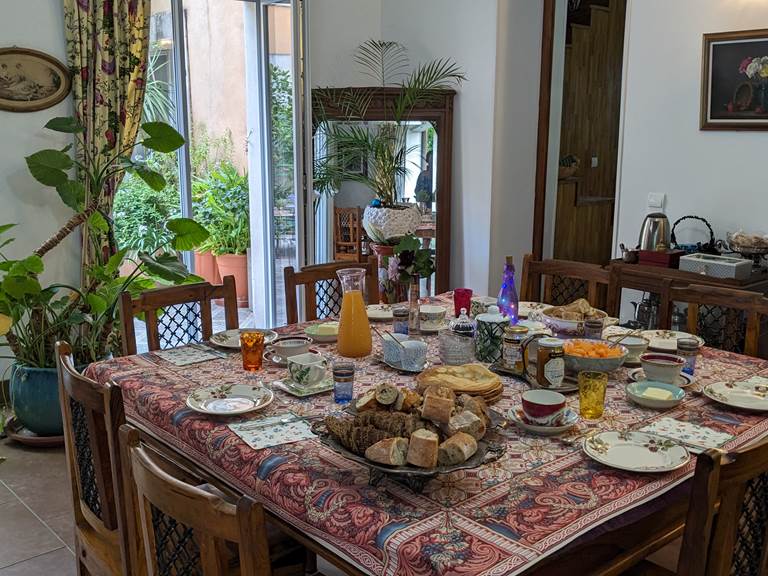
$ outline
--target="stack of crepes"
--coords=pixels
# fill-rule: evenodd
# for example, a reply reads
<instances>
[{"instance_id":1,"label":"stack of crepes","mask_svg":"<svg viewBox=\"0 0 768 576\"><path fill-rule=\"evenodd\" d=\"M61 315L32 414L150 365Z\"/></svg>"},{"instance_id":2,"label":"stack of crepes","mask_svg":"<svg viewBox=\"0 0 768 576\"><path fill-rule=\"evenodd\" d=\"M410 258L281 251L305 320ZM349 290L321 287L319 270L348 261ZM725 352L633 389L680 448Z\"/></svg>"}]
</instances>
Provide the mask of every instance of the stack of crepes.
<instances>
[{"instance_id":1,"label":"stack of crepes","mask_svg":"<svg viewBox=\"0 0 768 576\"><path fill-rule=\"evenodd\" d=\"M503 390L502 382L499 376L480 364L467 364L459 366L439 366L428 369L420 373L416 378L419 391L423 391L429 386L434 384L450 388L454 391L456 395L466 394L477 397L481 397L489 404L495 402L501 397Z\"/></svg>"}]
</instances>

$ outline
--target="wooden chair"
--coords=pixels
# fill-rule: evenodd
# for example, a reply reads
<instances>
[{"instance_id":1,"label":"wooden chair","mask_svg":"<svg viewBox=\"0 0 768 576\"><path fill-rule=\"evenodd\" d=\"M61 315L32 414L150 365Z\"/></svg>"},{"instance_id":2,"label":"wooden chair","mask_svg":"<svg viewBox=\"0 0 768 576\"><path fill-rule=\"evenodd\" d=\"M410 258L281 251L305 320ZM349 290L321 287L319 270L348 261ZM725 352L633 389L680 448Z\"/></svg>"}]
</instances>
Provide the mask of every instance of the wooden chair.
<instances>
[{"instance_id":1,"label":"wooden chair","mask_svg":"<svg viewBox=\"0 0 768 576\"><path fill-rule=\"evenodd\" d=\"M768 442L763 442L749 449L728 454L718 450L708 450L698 456L680 554L675 573L648 562L644 562L623 573L627 576L730 576L761 576L768 573Z\"/></svg>"},{"instance_id":2,"label":"wooden chair","mask_svg":"<svg viewBox=\"0 0 768 576\"><path fill-rule=\"evenodd\" d=\"M609 271L596 264L551 259L539 261L533 259L532 254L525 254L523 261L520 300L542 302L558 306L568 304L580 298L586 298L592 306L600 308L605 307L605 299L603 294L607 289L609 281ZM544 278L543 295L542 291L542 277Z\"/></svg>"},{"instance_id":3,"label":"wooden chair","mask_svg":"<svg viewBox=\"0 0 768 576\"><path fill-rule=\"evenodd\" d=\"M361 257L363 250L362 210L360 207L344 208L334 207L334 261L361 261Z\"/></svg>"},{"instance_id":4,"label":"wooden chair","mask_svg":"<svg viewBox=\"0 0 768 576\"><path fill-rule=\"evenodd\" d=\"M297 272L291 266L284 268L284 281L286 300L286 312L288 324L298 323L297 286L304 286L304 295L305 315L307 321L337 316L341 313L342 289L336 274L338 270L353 267L362 267L349 262L335 262L304 267ZM378 303L377 259L372 255L367 261L366 290L368 303Z\"/></svg>"},{"instance_id":5,"label":"wooden chair","mask_svg":"<svg viewBox=\"0 0 768 576\"><path fill-rule=\"evenodd\" d=\"M209 339L212 334L212 323L211 300L223 298L226 329L237 329L239 325L235 280L233 276L225 276L221 285L212 285L208 282L148 290L134 300L128 292L121 293L120 304L122 345L123 355L132 355L137 353L136 340L134 328L134 316L143 314L146 324L148 347L150 351L176 347L191 342L200 342Z\"/></svg>"},{"instance_id":6,"label":"wooden chair","mask_svg":"<svg viewBox=\"0 0 768 576\"><path fill-rule=\"evenodd\" d=\"M64 428L66 458L74 506L76 558L79 576L132 575L124 507L121 467L118 449L118 428L125 422L121 392L113 386L100 384L81 375L74 367L70 344L60 341L55 345L61 406Z\"/></svg>"},{"instance_id":7,"label":"wooden chair","mask_svg":"<svg viewBox=\"0 0 768 576\"><path fill-rule=\"evenodd\" d=\"M612 265L608 267L609 281L607 296L606 312L611 316L620 317L622 294L624 289L636 290L658 295L659 308L658 313L658 328L664 326L664 321L671 313L667 308L669 301L668 293L672 285L671 281L665 280L660 282L658 277L652 277L645 273L635 271L626 266L620 267Z\"/></svg>"},{"instance_id":8,"label":"wooden chair","mask_svg":"<svg viewBox=\"0 0 768 576\"><path fill-rule=\"evenodd\" d=\"M669 287L665 290L668 302L662 318L662 326L667 329L671 328L671 311L675 302L687 303L687 331L692 334L696 334L704 338L708 345L726 350L754 356L758 356L761 320L763 316L768 316L768 300L759 293L727 288L699 285L690 285L686 287Z\"/></svg>"},{"instance_id":9,"label":"wooden chair","mask_svg":"<svg viewBox=\"0 0 768 576\"><path fill-rule=\"evenodd\" d=\"M237 501L227 500L226 495L209 486L204 489L181 480L170 473L168 461L159 461L156 452L141 443L138 430L128 425L123 425L120 430L121 453L125 462L125 478L134 490L136 507L131 512L140 524L148 575L194 574L202 576L221 576L232 574L243 576L304 576L307 565L304 549L298 545L291 548L282 548L281 562L271 554L269 536L262 505L247 497L240 497ZM281 542L286 539L277 533Z\"/></svg>"}]
</instances>

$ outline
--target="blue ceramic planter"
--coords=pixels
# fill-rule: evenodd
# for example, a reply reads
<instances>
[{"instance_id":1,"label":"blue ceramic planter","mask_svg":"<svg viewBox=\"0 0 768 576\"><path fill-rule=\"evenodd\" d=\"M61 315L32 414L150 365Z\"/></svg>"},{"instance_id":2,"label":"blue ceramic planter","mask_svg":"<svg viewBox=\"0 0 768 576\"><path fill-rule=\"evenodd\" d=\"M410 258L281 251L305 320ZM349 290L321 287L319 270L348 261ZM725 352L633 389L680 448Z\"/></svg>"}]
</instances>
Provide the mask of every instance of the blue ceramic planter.
<instances>
[{"instance_id":1,"label":"blue ceramic planter","mask_svg":"<svg viewBox=\"0 0 768 576\"><path fill-rule=\"evenodd\" d=\"M41 436L57 436L63 434L63 428L59 397L57 372L55 368L32 368L16 364L11 368L10 391L11 403L17 419L27 429Z\"/></svg>"}]
</instances>

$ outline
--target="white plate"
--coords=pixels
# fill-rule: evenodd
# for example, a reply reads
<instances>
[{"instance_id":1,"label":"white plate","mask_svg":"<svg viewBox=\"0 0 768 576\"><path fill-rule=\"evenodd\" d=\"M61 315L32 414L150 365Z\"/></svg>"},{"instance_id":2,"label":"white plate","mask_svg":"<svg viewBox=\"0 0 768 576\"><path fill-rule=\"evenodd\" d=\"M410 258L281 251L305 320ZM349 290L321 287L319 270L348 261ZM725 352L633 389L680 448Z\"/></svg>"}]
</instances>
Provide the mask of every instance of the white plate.
<instances>
[{"instance_id":1,"label":"white plate","mask_svg":"<svg viewBox=\"0 0 768 576\"><path fill-rule=\"evenodd\" d=\"M393 318L392 310L392 306L384 304L378 304L374 305L369 305L366 309L369 320L376 321L391 321Z\"/></svg>"},{"instance_id":2,"label":"white plate","mask_svg":"<svg viewBox=\"0 0 768 576\"><path fill-rule=\"evenodd\" d=\"M551 306L548 304L538 302L520 301L518 304L518 318L528 318L532 312L540 311Z\"/></svg>"},{"instance_id":3,"label":"white plate","mask_svg":"<svg viewBox=\"0 0 768 576\"><path fill-rule=\"evenodd\" d=\"M683 388L690 386L694 381L694 377L686 373L682 372L677 378L673 385ZM634 368L628 372L628 377L634 382L642 382L646 380L646 377L642 368Z\"/></svg>"},{"instance_id":4,"label":"white plate","mask_svg":"<svg viewBox=\"0 0 768 576\"><path fill-rule=\"evenodd\" d=\"M652 473L667 472L682 467L690 461L690 454L685 447L671 440L656 435L635 431L620 432L616 431L606 431L594 435L584 440L583 445L584 452L591 458L605 465L622 470L637 472Z\"/></svg>"},{"instance_id":5,"label":"white plate","mask_svg":"<svg viewBox=\"0 0 768 576\"><path fill-rule=\"evenodd\" d=\"M448 324L445 320L441 322L436 324L426 323L420 323L420 331L424 333L431 334L436 333L445 328L447 328Z\"/></svg>"},{"instance_id":6,"label":"white plate","mask_svg":"<svg viewBox=\"0 0 768 576\"><path fill-rule=\"evenodd\" d=\"M680 339L694 339L698 341L700 347L704 346L705 342L701 337L684 332L668 330L644 330L640 335L646 338L650 341L649 348L655 348L654 343L655 340L674 340L675 342Z\"/></svg>"},{"instance_id":7,"label":"white plate","mask_svg":"<svg viewBox=\"0 0 768 576\"><path fill-rule=\"evenodd\" d=\"M242 414L263 408L269 405L273 399L273 392L267 388L243 384L236 384L205 388L201 388L194 391L187 397L186 405L194 411L212 415L228 416Z\"/></svg>"},{"instance_id":8,"label":"white plate","mask_svg":"<svg viewBox=\"0 0 768 576\"><path fill-rule=\"evenodd\" d=\"M307 326L304 331L306 335L310 337L314 342L321 343L332 343L337 341L338 337L338 322L322 322L324 323ZM336 326L336 334L317 334L316 331L321 324L330 324Z\"/></svg>"},{"instance_id":9,"label":"white plate","mask_svg":"<svg viewBox=\"0 0 768 576\"><path fill-rule=\"evenodd\" d=\"M254 328L243 328L228 330L216 333L211 336L210 342L220 347L226 348L237 349L241 349L240 338L241 332L259 332L264 334L264 343L268 344L277 339L278 335L274 330Z\"/></svg>"},{"instance_id":10,"label":"white plate","mask_svg":"<svg viewBox=\"0 0 768 576\"><path fill-rule=\"evenodd\" d=\"M327 392L333 390L334 386L334 382L332 378L327 378L318 383L310 386L302 386L291 380L281 380L273 382L272 386L297 397L305 397Z\"/></svg>"},{"instance_id":11,"label":"white plate","mask_svg":"<svg viewBox=\"0 0 768 576\"><path fill-rule=\"evenodd\" d=\"M703 393L709 398L717 402L728 406L746 410L762 412L768 410L768 379L756 376L748 380L728 383L724 382L713 383L705 387Z\"/></svg>"},{"instance_id":12,"label":"white plate","mask_svg":"<svg viewBox=\"0 0 768 576\"><path fill-rule=\"evenodd\" d=\"M631 332L635 332L632 329L617 325L610 325L605 327L602 334L602 339L607 339L608 336L621 335Z\"/></svg>"},{"instance_id":13,"label":"white plate","mask_svg":"<svg viewBox=\"0 0 768 576\"><path fill-rule=\"evenodd\" d=\"M384 360L383 356L374 356L374 359L400 372L410 374L416 374L421 372L425 370L431 366L431 362L427 361L425 363L419 370L411 370L407 369L402 366L401 362L388 362Z\"/></svg>"},{"instance_id":14,"label":"white plate","mask_svg":"<svg viewBox=\"0 0 768 576\"><path fill-rule=\"evenodd\" d=\"M565 420L564 424L557 426L543 426L529 423L525 421L525 416L520 406L509 411L508 415L510 420L516 424L520 428L533 434L544 436L551 436L560 434L570 429L578 422L579 418L578 414L570 408L567 408L565 414Z\"/></svg>"}]
</instances>

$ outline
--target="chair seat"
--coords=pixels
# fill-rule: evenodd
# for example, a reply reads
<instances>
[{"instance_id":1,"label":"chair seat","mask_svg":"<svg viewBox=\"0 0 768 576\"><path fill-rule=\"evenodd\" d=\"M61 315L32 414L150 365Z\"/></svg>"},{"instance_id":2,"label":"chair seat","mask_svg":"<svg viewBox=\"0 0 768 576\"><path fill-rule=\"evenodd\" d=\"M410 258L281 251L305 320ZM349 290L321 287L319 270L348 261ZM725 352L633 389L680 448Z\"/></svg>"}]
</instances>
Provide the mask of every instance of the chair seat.
<instances>
[{"instance_id":1,"label":"chair seat","mask_svg":"<svg viewBox=\"0 0 768 576\"><path fill-rule=\"evenodd\" d=\"M620 576L674 576L675 573L652 562L645 560L625 571Z\"/></svg>"}]
</instances>

